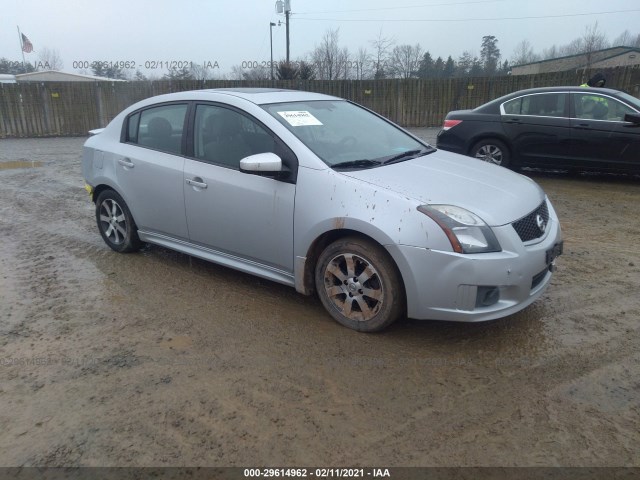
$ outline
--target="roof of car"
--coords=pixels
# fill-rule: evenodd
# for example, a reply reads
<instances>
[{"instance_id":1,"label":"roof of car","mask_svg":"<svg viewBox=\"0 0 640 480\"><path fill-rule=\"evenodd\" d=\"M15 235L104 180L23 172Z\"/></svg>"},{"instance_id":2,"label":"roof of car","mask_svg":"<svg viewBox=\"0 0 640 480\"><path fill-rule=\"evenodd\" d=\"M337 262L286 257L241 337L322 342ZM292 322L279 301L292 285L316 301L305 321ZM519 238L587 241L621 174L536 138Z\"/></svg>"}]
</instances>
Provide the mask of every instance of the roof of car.
<instances>
[{"instance_id":1,"label":"roof of car","mask_svg":"<svg viewBox=\"0 0 640 480\"><path fill-rule=\"evenodd\" d=\"M571 91L585 89L589 89L603 93L614 94L620 93L618 90L596 87L568 86L558 86L554 87L541 87L521 90L514 92L508 95L518 95L532 93L556 92L561 91Z\"/></svg>"},{"instance_id":2,"label":"roof of car","mask_svg":"<svg viewBox=\"0 0 640 480\"><path fill-rule=\"evenodd\" d=\"M223 88L192 91L192 93L196 93L201 92L206 95L207 93L224 94L242 98L258 105L265 104L298 101L329 100L343 100L337 97L311 92L296 90L272 88Z\"/></svg>"},{"instance_id":3,"label":"roof of car","mask_svg":"<svg viewBox=\"0 0 640 480\"><path fill-rule=\"evenodd\" d=\"M542 87L520 90L502 96L489 101L475 108L473 111L487 113L496 109L498 105L508 100L525 95L540 93L563 92L587 92L589 91L602 93L610 95L615 95L623 93L617 90L605 88L595 87L569 86L558 86L554 87Z\"/></svg>"},{"instance_id":4,"label":"roof of car","mask_svg":"<svg viewBox=\"0 0 640 480\"><path fill-rule=\"evenodd\" d=\"M344 99L332 96L311 92L270 88L220 88L218 89L209 89L182 91L159 95L141 100L121 112L122 115L128 115L133 111L166 102L185 101L223 101L227 100L232 104L232 98L244 102L249 102L258 105L325 100L336 101L344 101ZM225 95L228 99L220 98Z\"/></svg>"}]
</instances>

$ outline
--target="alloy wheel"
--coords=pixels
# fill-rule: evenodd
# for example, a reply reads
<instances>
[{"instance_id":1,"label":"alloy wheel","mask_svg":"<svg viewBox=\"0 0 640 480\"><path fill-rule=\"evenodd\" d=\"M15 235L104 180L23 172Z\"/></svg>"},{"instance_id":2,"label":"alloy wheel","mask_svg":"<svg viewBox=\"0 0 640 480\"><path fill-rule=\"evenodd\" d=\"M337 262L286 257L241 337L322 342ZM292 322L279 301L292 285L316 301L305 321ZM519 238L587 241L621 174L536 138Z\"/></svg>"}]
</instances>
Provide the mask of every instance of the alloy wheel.
<instances>
[{"instance_id":1,"label":"alloy wheel","mask_svg":"<svg viewBox=\"0 0 640 480\"><path fill-rule=\"evenodd\" d=\"M127 232L126 218L123 209L116 201L111 198L107 198L101 203L99 216L100 222L100 226L105 236L115 245L120 245L126 240Z\"/></svg>"},{"instance_id":2,"label":"alloy wheel","mask_svg":"<svg viewBox=\"0 0 640 480\"><path fill-rule=\"evenodd\" d=\"M480 147L476 153L475 157L484 161L498 165L501 165L503 160L503 152L497 145L487 144Z\"/></svg>"},{"instance_id":3,"label":"alloy wheel","mask_svg":"<svg viewBox=\"0 0 640 480\"><path fill-rule=\"evenodd\" d=\"M324 274L324 284L326 295L337 309L346 317L352 320L365 321L372 319L380 310L384 301L384 292L378 271L366 260L360 256L352 253L343 253L336 256L328 262Z\"/></svg>"}]
</instances>

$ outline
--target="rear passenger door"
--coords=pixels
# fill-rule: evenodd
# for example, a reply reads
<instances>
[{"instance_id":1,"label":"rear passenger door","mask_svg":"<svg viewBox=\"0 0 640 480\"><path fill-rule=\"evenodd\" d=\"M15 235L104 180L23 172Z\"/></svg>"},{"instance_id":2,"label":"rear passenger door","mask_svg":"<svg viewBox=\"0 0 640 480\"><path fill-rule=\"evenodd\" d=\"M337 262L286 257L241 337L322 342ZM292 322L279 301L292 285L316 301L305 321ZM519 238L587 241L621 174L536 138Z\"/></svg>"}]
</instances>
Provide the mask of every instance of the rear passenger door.
<instances>
[{"instance_id":1,"label":"rear passenger door","mask_svg":"<svg viewBox=\"0 0 640 480\"><path fill-rule=\"evenodd\" d=\"M551 167L564 164L571 155L570 150L571 132L569 116L569 92L545 92L522 96L508 101L501 105L501 116L503 127L511 141L518 164L530 166Z\"/></svg>"},{"instance_id":2,"label":"rear passenger door","mask_svg":"<svg viewBox=\"0 0 640 480\"><path fill-rule=\"evenodd\" d=\"M208 104L198 104L195 109L190 148L190 158L186 158L184 173L186 214L191 242L244 261L255 262L289 274L293 273L293 220L297 159L291 150L263 125L243 112L220 105ZM288 178L279 179L244 173L239 170L240 160L252 154L271 152L279 156L290 173Z\"/></svg>"},{"instance_id":3,"label":"rear passenger door","mask_svg":"<svg viewBox=\"0 0 640 480\"><path fill-rule=\"evenodd\" d=\"M183 150L184 146L183 135L189 105L185 103L170 103L143 109L130 115L126 119L119 150L115 156L114 163L117 183L124 198L131 211L139 230L187 240L188 236L184 206L183 172L184 164Z\"/></svg>"}]
</instances>

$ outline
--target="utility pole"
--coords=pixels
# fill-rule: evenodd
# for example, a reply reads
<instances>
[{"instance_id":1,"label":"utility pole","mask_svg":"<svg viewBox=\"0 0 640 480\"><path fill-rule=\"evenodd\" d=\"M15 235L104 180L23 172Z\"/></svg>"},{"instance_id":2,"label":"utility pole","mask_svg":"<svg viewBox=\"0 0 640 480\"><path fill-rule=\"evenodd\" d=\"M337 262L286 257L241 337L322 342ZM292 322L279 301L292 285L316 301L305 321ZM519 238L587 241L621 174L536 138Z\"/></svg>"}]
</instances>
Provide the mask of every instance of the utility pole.
<instances>
[{"instance_id":1,"label":"utility pole","mask_svg":"<svg viewBox=\"0 0 640 480\"><path fill-rule=\"evenodd\" d=\"M277 25L274 22L270 22L270 52L271 50L270 59L271 78L272 82L274 80L273 63L273 47L272 32L272 28Z\"/></svg>"},{"instance_id":2,"label":"utility pole","mask_svg":"<svg viewBox=\"0 0 640 480\"><path fill-rule=\"evenodd\" d=\"M288 65L290 61L290 29L289 25L290 13L290 0L285 0L285 7L286 29L286 61Z\"/></svg>"},{"instance_id":3,"label":"utility pole","mask_svg":"<svg viewBox=\"0 0 640 480\"><path fill-rule=\"evenodd\" d=\"M276 0L276 12L279 14L285 13L286 35L286 59L287 65L290 61L290 25L291 1L289 0Z\"/></svg>"}]
</instances>

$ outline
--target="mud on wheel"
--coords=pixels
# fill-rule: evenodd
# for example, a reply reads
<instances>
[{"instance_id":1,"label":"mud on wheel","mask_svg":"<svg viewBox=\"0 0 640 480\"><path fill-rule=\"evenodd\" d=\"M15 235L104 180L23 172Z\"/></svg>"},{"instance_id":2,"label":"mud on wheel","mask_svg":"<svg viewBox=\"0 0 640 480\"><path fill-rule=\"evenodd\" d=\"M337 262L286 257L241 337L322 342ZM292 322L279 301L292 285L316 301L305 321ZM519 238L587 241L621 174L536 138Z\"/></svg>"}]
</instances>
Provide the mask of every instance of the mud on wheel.
<instances>
[{"instance_id":1,"label":"mud on wheel","mask_svg":"<svg viewBox=\"0 0 640 480\"><path fill-rule=\"evenodd\" d=\"M401 280L397 268L385 250L374 242L358 237L346 237L331 244L322 252L316 266L315 280L317 292L324 306L334 319L345 326L362 332L375 332L383 329L401 317L404 312L405 298Z\"/></svg>"},{"instance_id":2,"label":"mud on wheel","mask_svg":"<svg viewBox=\"0 0 640 480\"><path fill-rule=\"evenodd\" d=\"M126 204L120 195L112 190L106 190L100 193L96 201L96 219L98 227L102 237L109 247L115 251L121 253L126 253L138 250L142 245L137 233L137 227L129 210Z\"/></svg>"}]
</instances>

